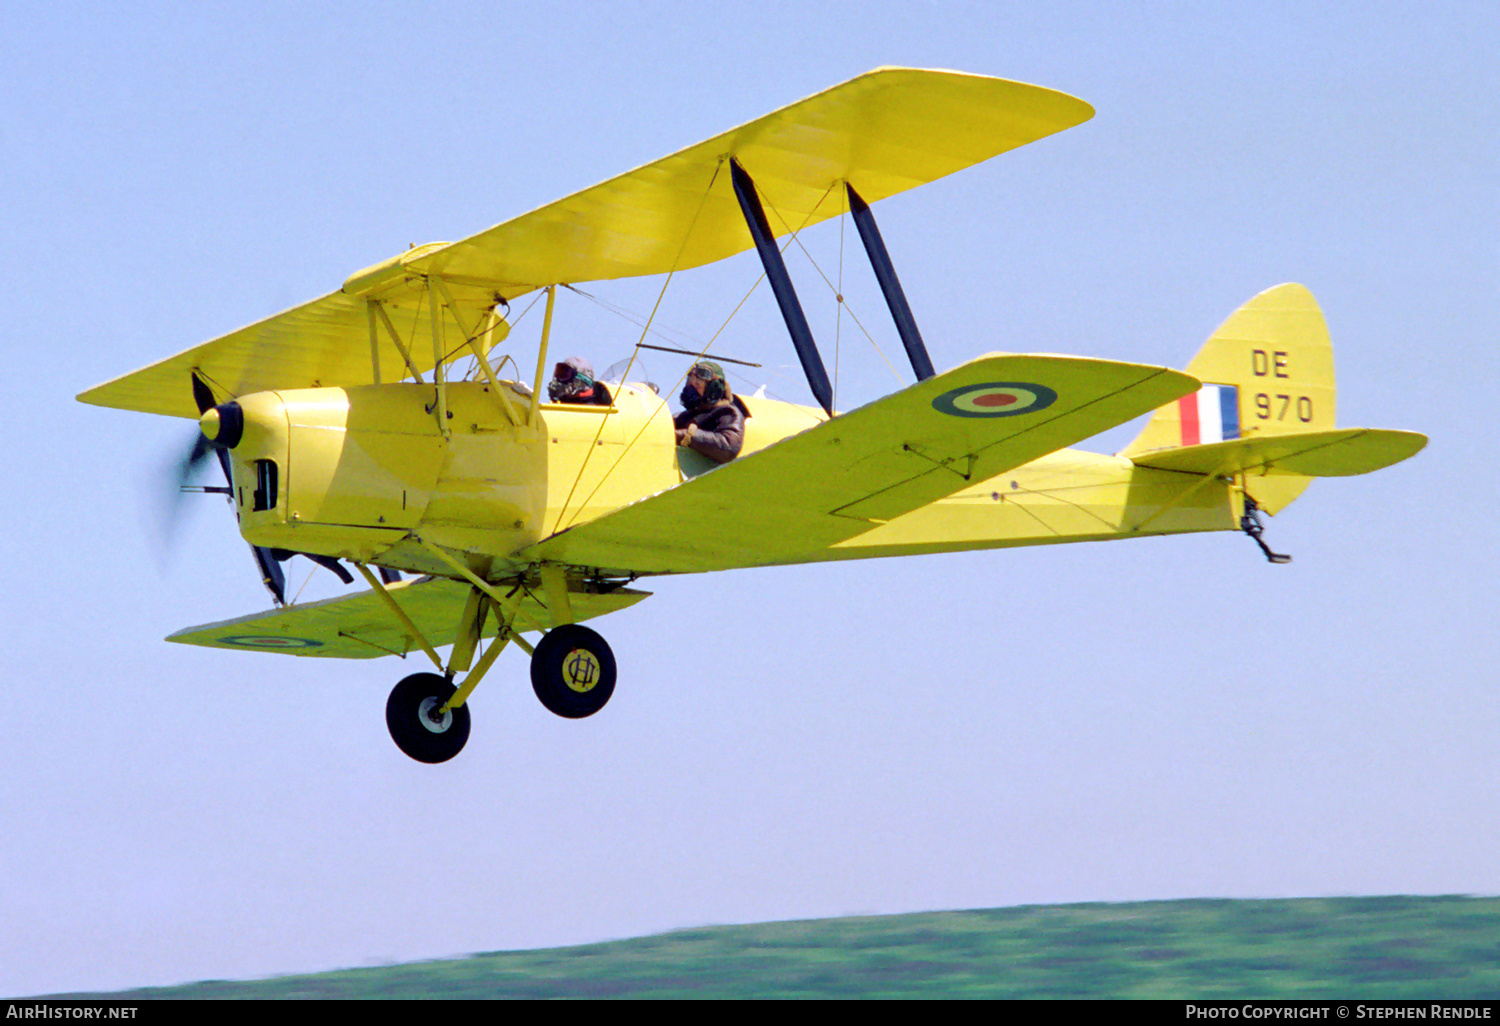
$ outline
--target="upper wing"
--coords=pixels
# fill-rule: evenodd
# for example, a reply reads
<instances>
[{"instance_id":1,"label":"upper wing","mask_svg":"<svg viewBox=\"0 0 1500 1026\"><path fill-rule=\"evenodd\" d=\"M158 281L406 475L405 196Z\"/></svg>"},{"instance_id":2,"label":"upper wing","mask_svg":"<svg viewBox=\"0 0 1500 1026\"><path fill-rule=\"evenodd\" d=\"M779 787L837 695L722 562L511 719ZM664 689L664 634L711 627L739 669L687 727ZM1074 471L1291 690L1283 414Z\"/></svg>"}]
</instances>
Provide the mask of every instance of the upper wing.
<instances>
[{"instance_id":1,"label":"upper wing","mask_svg":"<svg viewBox=\"0 0 1500 1026\"><path fill-rule=\"evenodd\" d=\"M844 199L829 192L846 180L870 203L944 176L1087 120L1094 108L1076 98L1043 87L949 71L881 67L705 141L423 256L412 266L419 271L486 281L508 298L554 282L599 280L680 270L718 261L753 245L722 162L734 156L754 180L777 234L843 214Z\"/></svg>"},{"instance_id":2,"label":"upper wing","mask_svg":"<svg viewBox=\"0 0 1500 1026\"><path fill-rule=\"evenodd\" d=\"M368 384L375 380L367 299L380 300L422 372L434 364L425 276L442 276L455 320L471 335L498 298L511 299L543 285L662 273L724 259L753 245L722 162L734 156L754 179L777 234L840 215L845 203L836 186L847 179L871 203L1085 121L1094 109L1076 98L1045 88L958 72L885 68L862 75L727 132L455 243L422 246L355 274L337 291L80 394L85 403L197 418L189 380L195 368L226 397L265 389ZM379 380L400 380L405 363L381 334Z\"/></svg>"},{"instance_id":3,"label":"upper wing","mask_svg":"<svg viewBox=\"0 0 1500 1026\"><path fill-rule=\"evenodd\" d=\"M1414 432L1384 429L1346 428L1283 435L1251 436L1236 440L1152 452L1131 457L1135 464L1154 468L1203 474L1251 473L1260 475L1349 476L1372 472L1411 457L1427 444L1427 436Z\"/></svg>"},{"instance_id":4,"label":"upper wing","mask_svg":"<svg viewBox=\"0 0 1500 1026\"><path fill-rule=\"evenodd\" d=\"M348 386L401 380L409 374L401 355L389 341L383 325L377 323L378 345L372 345L366 299L337 291L85 391L76 397L81 401L102 406L197 419L201 415L192 393L191 375L197 373L211 384L217 400L273 389ZM409 289L383 303L419 371L426 372L434 365L430 320L421 289ZM487 304L469 303L458 311L469 334L485 318ZM449 334L459 346L463 339L450 326Z\"/></svg>"},{"instance_id":5,"label":"upper wing","mask_svg":"<svg viewBox=\"0 0 1500 1026\"><path fill-rule=\"evenodd\" d=\"M283 607L222 622L186 628L169 635L167 641L204 646L280 652L294 655L339 658L372 658L390 654L402 655L420 646L373 591L366 590L322 601ZM467 583L440 578L420 578L387 585L390 594L421 632L438 646L450 643L471 588ZM580 621L622 609L651 594L626 588L600 594L573 592L568 600L576 619ZM552 623L540 603L528 593L517 608L518 630L543 629ZM486 618L484 636L494 637L497 627L492 616Z\"/></svg>"},{"instance_id":6,"label":"upper wing","mask_svg":"<svg viewBox=\"0 0 1500 1026\"><path fill-rule=\"evenodd\" d=\"M1145 413L1201 386L1197 378L1165 368L1073 357L992 354L977 359L590 522L563 531L537 544L529 555L570 564L638 572L688 572L805 561L835 543L909 511Z\"/></svg>"}]
</instances>

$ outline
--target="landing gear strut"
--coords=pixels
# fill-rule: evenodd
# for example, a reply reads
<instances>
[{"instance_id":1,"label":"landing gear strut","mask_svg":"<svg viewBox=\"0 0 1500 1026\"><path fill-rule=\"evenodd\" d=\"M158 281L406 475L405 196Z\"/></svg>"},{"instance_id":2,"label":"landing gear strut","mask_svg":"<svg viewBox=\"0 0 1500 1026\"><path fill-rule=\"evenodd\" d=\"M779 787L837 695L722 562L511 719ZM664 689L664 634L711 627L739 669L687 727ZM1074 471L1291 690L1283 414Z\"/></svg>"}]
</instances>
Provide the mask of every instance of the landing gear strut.
<instances>
[{"instance_id":1,"label":"landing gear strut","mask_svg":"<svg viewBox=\"0 0 1500 1026\"><path fill-rule=\"evenodd\" d=\"M530 674L534 691L544 707L558 716L578 720L601 710L613 694L616 678L616 663L610 647L596 631L574 624L565 624L547 633L532 651ZM416 761L433 764L449 761L463 749L469 737L471 721L467 701L468 685L458 699L464 703L445 708L459 691L447 677L432 673L417 673L404 678L393 689L387 701L386 720L391 737L402 752ZM503 645L496 645L480 664L484 671Z\"/></svg>"},{"instance_id":2,"label":"landing gear strut","mask_svg":"<svg viewBox=\"0 0 1500 1026\"><path fill-rule=\"evenodd\" d=\"M530 674L534 691L546 709L562 717L576 719L593 715L610 700L616 680L616 663L610 647L597 632L570 622L566 576L562 567L543 566L541 574L548 609L558 623L533 649L513 627L522 587L518 582L506 596L433 546L427 546L475 585L463 611L453 649L446 667L421 631L384 587L362 563L355 566L442 674L420 673L403 678L390 693L386 710L388 730L399 749L414 760L435 765L455 757L466 744L470 730L468 698L510 641L531 655ZM497 639L469 669L488 611L494 610ZM461 685L454 686L454 674L469 670Z\"/></svg>"},{"instance_id":3,"label":"landing gear strut","mask_svg":"<svg viewBox=\"0 0 1500 1026\"><path fill-rule=\"evenodd\" d=\"M392 738L403 753L416 761L432 764L448 761L458 754L467 742L470 731L470 714L467 703L442 712L443 706L456 690L450 681L436 674L418 673L402 679L391 692L386 707L387 725Z\"/></svg>"}]
</instances>

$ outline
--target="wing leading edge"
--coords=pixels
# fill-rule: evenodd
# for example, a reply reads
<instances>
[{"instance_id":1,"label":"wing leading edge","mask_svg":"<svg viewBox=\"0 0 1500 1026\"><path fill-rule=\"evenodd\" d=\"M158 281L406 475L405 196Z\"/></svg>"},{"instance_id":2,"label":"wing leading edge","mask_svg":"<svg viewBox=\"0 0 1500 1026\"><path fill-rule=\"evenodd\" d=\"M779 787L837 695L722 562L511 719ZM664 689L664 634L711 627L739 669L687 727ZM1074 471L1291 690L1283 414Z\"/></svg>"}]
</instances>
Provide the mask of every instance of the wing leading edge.
<instances>
[{"instance_id":1,"label":"wing leading edge","mask_svg":"<svg viewBox=\"0 0 1500 1026\"><path fill-rule=\"evenodd\" d=\"M891 519L1148 412L1200 387L1198 379L1167 368L1063 356L990 354L819 425L685 483L543 540L526 555L577 565L640 572L694 572L810 561L825 549Z\"/></svg>"}]
</instances>

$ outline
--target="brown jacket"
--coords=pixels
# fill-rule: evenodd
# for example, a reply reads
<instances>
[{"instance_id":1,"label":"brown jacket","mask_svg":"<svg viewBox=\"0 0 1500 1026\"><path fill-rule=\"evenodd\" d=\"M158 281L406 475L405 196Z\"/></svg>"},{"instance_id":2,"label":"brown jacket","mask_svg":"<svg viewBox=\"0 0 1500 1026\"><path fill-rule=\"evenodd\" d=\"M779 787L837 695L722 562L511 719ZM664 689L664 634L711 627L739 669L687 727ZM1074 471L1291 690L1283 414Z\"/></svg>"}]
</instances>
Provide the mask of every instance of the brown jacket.
<instances>
[{"instance_id":1,"label":"brown jacket","mask_svg":"<svg viewBox=\"0 0 1500 1026\"><path fill-rule=\"evenodd\" d=\"M684 445L719 463L727 463L738 455L743 445L745 420L749 415L749 410L737 395L729 399L725 399L677 414L674 420L679 445Z\"/></svg>"}]
</instances>

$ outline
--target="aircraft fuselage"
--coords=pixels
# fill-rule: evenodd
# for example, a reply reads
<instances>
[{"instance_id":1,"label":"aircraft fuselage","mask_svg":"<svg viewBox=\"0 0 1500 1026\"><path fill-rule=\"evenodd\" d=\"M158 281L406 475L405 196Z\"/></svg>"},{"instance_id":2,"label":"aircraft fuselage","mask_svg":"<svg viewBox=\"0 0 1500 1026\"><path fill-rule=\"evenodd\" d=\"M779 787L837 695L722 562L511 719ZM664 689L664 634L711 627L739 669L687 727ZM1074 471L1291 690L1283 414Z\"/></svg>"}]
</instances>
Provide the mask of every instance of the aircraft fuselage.
<instances>
[{"instance_id":1,"label":"aircraft fuselage","mask_svg":"<svg viewBox=\"0 0 1500 1026\"><path fill-rule=\"evenodd\" d=\"M434 386L412 383L262 392L238 398L245 422L243 436L232 450L234 502L243 536L254 545L337 557L419 573L448 572L416 538L441 547L479 574L494 579L529 565L524 550L559 530L591 520L714 468L715 464L676 444L667 403L644 385L619 385L613 408L542 403L528 422L529 399L519 387L508 394L509 413L484 382L456 382L446 385L447 437L437 423ZM863 558L1236 528L1239 498L1228 482L1202 482L1202 477L1138 467L1126 459L1066 448L884 523L841 543L809 552L803 562ZM743 454L754 452L826 420L821 410L752 397Z\"/></svg>"}]
</instances>

